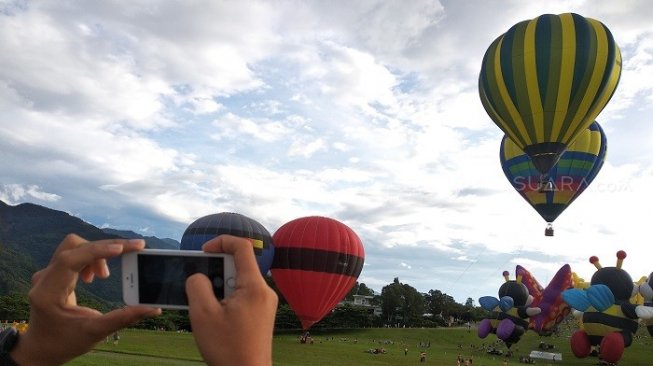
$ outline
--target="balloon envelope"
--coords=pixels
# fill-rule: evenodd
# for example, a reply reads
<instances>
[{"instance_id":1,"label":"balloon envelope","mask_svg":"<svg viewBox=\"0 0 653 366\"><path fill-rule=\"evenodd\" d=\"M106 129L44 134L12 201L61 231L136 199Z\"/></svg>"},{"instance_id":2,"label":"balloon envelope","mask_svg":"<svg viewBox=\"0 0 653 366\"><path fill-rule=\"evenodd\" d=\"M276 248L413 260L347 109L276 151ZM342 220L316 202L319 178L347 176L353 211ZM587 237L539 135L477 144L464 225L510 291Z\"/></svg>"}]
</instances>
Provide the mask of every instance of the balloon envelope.
<instances>
[{"instance_id":1,"label":"balloon envelope","mask_svg":"<svg viewBox=\"0 0 653 366\"><path fill-rule=\"evenodd\" d=\"M274 255L274 248L272 236L264 226L255 220L241 214L228 212L222 212L205 216L198 219L188 226L182 237L180 249L185 250L201 250L202 245L206 242L220 235L225 234L241 237L249 239L253 246L257 262L262 275L266 275L271 267Z\"/></svg>"},{"instance_id":2,"label":"balloon envelope","mask_svg":"<svg viewBox=\"0 0 653 366\"><path fill-rule=\"evenodd\" d=\"M558 324L569 314L571 310L569 306L563 299L562 292L571 288L573 279L570 264L564 264L557 272L546 288L543 288L531 273L526 269L518 264L516 267L516 275L522 277L522 282L527 288L530 294L533 298L532 307L539 307L542 313L529 317L529 328L533 330L541 336L547 336L553 334Z\"/></svg>"},{"instance_id":3,"label":"balloon envelope","mask_svg":"<svg viewBox=\"0 0 653 366\"><path fill-rule=\"evenodd\" d=\"M305 330L320 320L338 304L354 285L362 269L364 261L364 249L361 241L354 231L344 224L331 218L313 216L295 219L281 226L273 235L275 246L275 257L271 271L273 280L301 322Z\"/></svg>"},{"instance_id":4,"label":"balloon envelope","mask_svg":"<svg viewBox=\"0 0 653 366\"><path fill-rule=\"evenodd\" d=\"M505 175L515 190L548 222L552 222L584 191L597 175L603 165L607 151L607 142L604 132L598 123L594 122L569 147L557 163L547 174L554 187L554 191L540 192L540 174L529 157L511 140L506 136L502 139L500 150L500 162Z\"/></svg>"},{"instance_id":5,"label":"balloon envelope","mask_svg":"<svg viewBox=\"0 0 653 366\"><path fill-rule=\"evenodd\" d=\"M536 169L542 174L546 174L557 161L562 153L595 119L611 98L618 84L622 68L620 51L607 27L599 21L571 13L557 15L547 14L516 24L492 43L485 54L479 78L479 94L484 108L493 121L531 158Z\"/></svg>"}]
</instances>

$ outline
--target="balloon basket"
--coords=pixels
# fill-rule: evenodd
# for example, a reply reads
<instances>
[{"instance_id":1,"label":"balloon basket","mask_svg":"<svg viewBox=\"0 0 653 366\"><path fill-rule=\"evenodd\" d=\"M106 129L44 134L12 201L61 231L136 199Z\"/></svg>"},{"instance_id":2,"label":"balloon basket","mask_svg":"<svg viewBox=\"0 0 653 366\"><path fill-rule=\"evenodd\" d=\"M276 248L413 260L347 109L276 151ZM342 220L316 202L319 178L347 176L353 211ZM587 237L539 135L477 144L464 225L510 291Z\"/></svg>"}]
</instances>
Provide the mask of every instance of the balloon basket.
<instances>
[{"instance_id":1,"label":"balloon basket","mask_svg":"<svg viewBox=\"0 0 653 366\"><path fill-rule=\"evenodd\" d=\"M555 186L554 188L553 182L549 181L545 181L547 182L540 182L540 184L538 192L541 193L554 192L555 190Z\"/></svg>"},{"instance_id":2,"label":"balloon basket","mask_svg":"<svg viewBox=\"0 0 653 366\"><path fill-rule=\"evenodd\" d=\"M545 236L550 237L554 236L554 230L551 224L549 224L545 229Z\"/></svg>"}]
</instances>

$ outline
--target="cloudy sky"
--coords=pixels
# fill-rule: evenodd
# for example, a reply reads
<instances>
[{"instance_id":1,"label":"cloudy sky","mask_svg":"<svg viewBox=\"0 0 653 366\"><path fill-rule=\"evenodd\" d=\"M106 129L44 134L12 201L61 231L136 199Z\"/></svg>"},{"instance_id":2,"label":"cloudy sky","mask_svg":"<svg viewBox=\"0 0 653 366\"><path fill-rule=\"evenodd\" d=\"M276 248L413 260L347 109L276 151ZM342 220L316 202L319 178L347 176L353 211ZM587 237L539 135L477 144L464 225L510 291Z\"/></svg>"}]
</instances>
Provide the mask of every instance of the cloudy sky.
<instances>
[{"instance_id":1,"label":"cloudy sky","mask_svg":"<svg viewBox=\"0 0 653 366\"><path fill-rule=\"evenodd\" d=\"M417 0L413 1L24 1L0 0L0 199L10 204L30 202L71 213L97 226L123 229L180 240L185 227L200 216L224 211L242 213L262 223L272 233L288 220L311 215L330 216L350 226L363 240L367 259L359 280L378 291L396 277L423 292L436 288L461 301L495 294L502 281L501 272L521 263L545 285L560 266L566 263L587 280L595 270L587 259L597 254L604 266L615 265L615 253L622 248L628 255L623 267L636 279L653 271L650 233L653 202L653 22L648 1ZM556 237L543 237L545 222L513 189L501 171L498 154L502 133L487 116L478 97L477 80L482 56L491 42L515 23L541 14L573 12L603 21L611 30L623 53L623 73L616 94L598 118L610 143L607 162L591 186L555 221Z\"/></svg>"}]
</instances>

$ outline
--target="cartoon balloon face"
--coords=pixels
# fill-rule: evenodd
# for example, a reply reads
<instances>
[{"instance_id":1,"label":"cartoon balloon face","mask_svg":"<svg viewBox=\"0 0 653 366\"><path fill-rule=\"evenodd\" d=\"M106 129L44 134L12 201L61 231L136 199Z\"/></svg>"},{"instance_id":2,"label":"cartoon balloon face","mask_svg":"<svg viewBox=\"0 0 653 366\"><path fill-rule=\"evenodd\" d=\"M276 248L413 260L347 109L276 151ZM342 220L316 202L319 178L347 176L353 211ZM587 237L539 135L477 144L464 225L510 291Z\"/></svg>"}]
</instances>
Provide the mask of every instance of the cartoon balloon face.
<instances>
[{"instance_id":1,"label":"cartoon balloon face","mask_svg":"<svg viewBox=\"0 0 653 366\"><path fill-rule=\"evenodd\" d=\"M479 298L479 302L482 308L490 312L488 318L482 320L479 324L477 331L480 338L484 338L493 333L506 344L509 349L512 344L517 343L528 328L529 324L529 317L540 313L541 309L536 307L531 307L534 298L529 294L527 286L522 281L522 276L518 275L516 280L509 280L509 272L504 270L503 274L505 281L500 287L498 292L499 296L498 299L491 296L486 296Z\"/></svg>"},{"instance_id":2,"label":"cartoon balloon face","mask_svg":"<svg viewBox=\"0 0 653 366\"><path fill-rule=\"evenodd\" d=\"M634 294L636 289L630 275L621 268L626 255L625 251L617 251L617 265L613 267L603 267L596 256L590 257L590 261L597 269L591 280L591 286L584 290L576 289L570 289L563 292L563 299L573 308L582 312L583 329L575 332L570 339L571 348L575 356L581 358L586 357L590 354L592 346L599 346L599 357L608 362L617 363L623 355L625 348L632 344L633 336L638 330L638 317L635 304L631 304L629 300Z\"/></svg>"},{"instance_id":3,"label":"cartoon balloon face","mask_svg":"<svg viewBox=\"0 0 653 366\"><path fill-rule=\"evenodd\" d=\"M649 306L653 306L653 272L647 278L645 282L640 284L638 288L639 292L643 299L645 305ZM643 321L643 325L645 325L650 335L653 336L653 319L650 319Z\"/></svg>"},{"instance_id":4,"label":"cartoon balloon face","mask_svg":"<svg viewBox=\"0 0 653 366\"><path fill-rule=\"evenodd\" d=\"M205 216L198 219L188 226L182 237L180 249L185 250L201 250L202 245L206 242L220 235L225 234L246 238L252 243L258 265L262 275L266 275L271 267L274 255L274 246L272 237L266 228L258 222L246 216L237 213L225 212Z\"/></svg>"},{"instance_id":5,"label":"cartoon balloon face","mask_svg":"<svg viewBox=\"0 0 653 366\"><path fill-rule=\"evenodd\" d=\"M273 280L301 322L304 329L307 329L320 320L339 303L354 285L363 267L364 261L364 249L361 241L354 231L344 224L331 218L313 216L295 219L281 226L273 235L275 246L275 259L271 270Z\"/></svg>"},{"instance_id":6,"label":"cartoon balloon face","mask_svg":"<svg viewBox=\"0 0 653 366\"><path fill-rule=\"evenodd\" d=\"M548 173L548 178L554 188L547 191L542 190L540 184L540 174L530 157L521 150L512 140L505 135L501 143L500 154L500 160L502 168L506 177L513 187L540 215L545 221L552 223L575 200L581 195L598 174L603 165L607 152L607 141L603 130L598 123L594 122L590 127L584 130L562 155L560 159Z\"/></svg>"},{"instance_id":7,"label":"cartoon balloon face","mask_svg":"<svg viewBox=\"0 0 653 366\"><path fill-rule=\"evenodd\" d=\"M593 122L614 94L621 74L621 53L608 28L599 21L571 13L557 15L545 14L531 20L518 23L494 41L485 53L479 78L479 93L483 106L490 117L531 159L536 169L544 175L553 167L570 143Z\"/></svg>"}]
</instances>

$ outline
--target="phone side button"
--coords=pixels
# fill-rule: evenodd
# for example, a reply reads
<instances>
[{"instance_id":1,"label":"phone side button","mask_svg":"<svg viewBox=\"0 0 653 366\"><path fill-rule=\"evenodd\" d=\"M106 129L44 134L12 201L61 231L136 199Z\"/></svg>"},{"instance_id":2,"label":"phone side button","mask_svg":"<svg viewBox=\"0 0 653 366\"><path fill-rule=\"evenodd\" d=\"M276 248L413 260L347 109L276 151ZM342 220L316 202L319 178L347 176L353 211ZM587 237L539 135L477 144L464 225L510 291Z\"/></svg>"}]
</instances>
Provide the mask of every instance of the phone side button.
<instances>
[{"instance_id":1,"label":"phone side button","mask_svg":"<svg viewBox=\"0 0 653 366\"><path fill-rule=\"evenodd\" d=\"M231 288L235 288L236 283L235 282L235 278L233 277L227 278L226 285Z\"/></svg>"}]
</instances>

